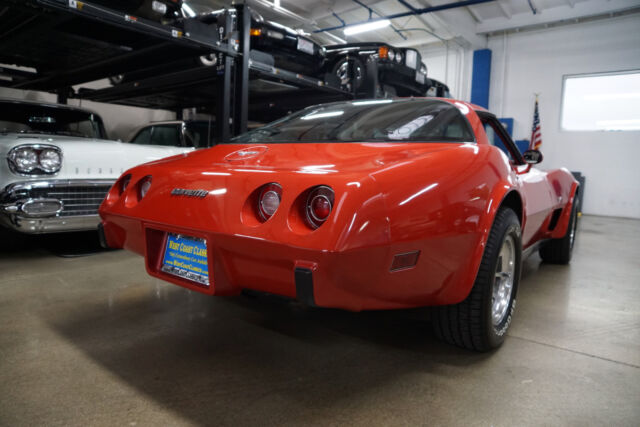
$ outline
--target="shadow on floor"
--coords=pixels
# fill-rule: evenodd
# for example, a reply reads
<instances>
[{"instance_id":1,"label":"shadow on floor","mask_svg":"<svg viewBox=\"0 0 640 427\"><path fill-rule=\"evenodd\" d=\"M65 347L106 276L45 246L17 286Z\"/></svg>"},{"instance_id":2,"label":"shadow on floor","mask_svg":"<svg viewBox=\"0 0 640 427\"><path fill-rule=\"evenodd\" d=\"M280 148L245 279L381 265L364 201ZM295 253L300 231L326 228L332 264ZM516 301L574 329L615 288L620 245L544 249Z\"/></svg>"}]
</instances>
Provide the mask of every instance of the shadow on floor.
<instances>
[{"instance_id":1,"label":"shadow on floor","mask_svg":"<svg viewBox=\"0 0 640 427\"><path fill-rule=\"evenodd\" d=\"M353 313L337 310L308 308L294 302L266 296L210 297L153 280L148 287L140 285L124 293L115 293L106 300L85 301L62 314L54 311L43 313L44 319L57 333L109 372L165 408L196 424L310 424L326 422L323 417L329 412L344 410L344 405L358 405L401 385L404 378L423 378L416 392L437 395L438 388L447 386L443 379L464 370L479 370L495 353L475 353L444 344L432 335L427 309ZM523 276L534 274L540 260L530 260L523 270Z\"/></svg>"},{"instance_id":2,"label":"shadow on floor","mask_svg":"<svg viewBox=\"0 0 640 427\"><path fill-rule=\"evenodd\" d=\"M74 257L91 255L105 251L101 247L99 243L97 232L93 231L83 232L59 233L36 235L32 235L15 232L0 228L0 256L4 253L31 252L46 252L61 257Z\"/></svg>"},{"instance_id":3,"label":"shadow on floor","mask_svg":"<svg viewBox=\"0 0 640 427\"><path fill-rule=\"evenodd\" d=\"M353 313L335 310L306 308L294 303L260 297L213 298L177 288L168 289L162 285L159 293L135 297L113 305L85 306L68 313L63 322L48 319L54 330L106 369L159 404L198 424L255 424L268 420L314 422L314 408L340 407L344 400L357 401L377 392L407 375L432 374L452 366L472 367L491 357L492 353L478 354L446 345L436 340L421 310Z\"/></svg>"}]
</instances>

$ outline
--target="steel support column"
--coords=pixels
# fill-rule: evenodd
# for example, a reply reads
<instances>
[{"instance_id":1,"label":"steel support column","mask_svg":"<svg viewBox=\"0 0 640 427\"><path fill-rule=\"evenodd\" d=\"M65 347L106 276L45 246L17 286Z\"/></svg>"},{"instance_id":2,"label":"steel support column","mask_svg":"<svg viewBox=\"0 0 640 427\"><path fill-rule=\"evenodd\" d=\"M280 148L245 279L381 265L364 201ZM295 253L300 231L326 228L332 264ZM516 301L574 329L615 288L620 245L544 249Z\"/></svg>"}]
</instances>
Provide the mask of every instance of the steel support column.
<instances>
[{"instance_id":1,"label":"steel support column","mask_svg":"<svg viewBox=\"0 0 640 427\"><path fill-rule=\"evenodd\" d=\"M250 45L250 38L251 16L249 7L246 4L238 6L238 16L239 52L242 54L236 60L234 74L234 87L235 91L234 95L233 134L237 135L247 131L249 96L249 67Z\"/></svg>"},{"instance_id":2,"label":"steel support column","mask_svg":"<svg viewBox=\"0 0 640 427\"><path fill-rule=\"evenodd\" d=\"M219 73L216 88L217 95L216 98L216 107L215 112L216 120L215 127L216 143L226 142L230 139L231 95L231 78L233 58L223 54L223 58L219 66L216 67Z\"/></svg>"}]
</instances>

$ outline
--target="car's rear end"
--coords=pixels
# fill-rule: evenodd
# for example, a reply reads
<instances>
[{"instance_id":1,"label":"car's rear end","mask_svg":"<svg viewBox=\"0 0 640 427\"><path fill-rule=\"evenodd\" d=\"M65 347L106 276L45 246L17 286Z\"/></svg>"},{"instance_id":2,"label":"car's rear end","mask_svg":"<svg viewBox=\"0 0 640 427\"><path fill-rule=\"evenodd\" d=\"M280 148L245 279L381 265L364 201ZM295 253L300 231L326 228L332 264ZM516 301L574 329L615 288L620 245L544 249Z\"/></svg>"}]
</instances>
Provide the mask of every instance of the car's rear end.
<instances>
[{"instance_id":1,"label":"car's rear end","mask_svg":"<svg viewBox=\"0 0 640 427\"><path fill-rule=\"evenodd\" d=\"M477 246L480 234L457 217L480 213L482 202L470 210L454 209L443 217L443 198L454 184L437 181L459 173L456 159L475 155L467 145L475 140L458 107L438 100L371 100L312 107L239 137L234 144L222 144L175 159L158 161L131 169L114 184L101 208L104 243L111 247L124 248L144 256L149 274L190 289L214 295L227 295L250 289L299 299L314 305L354 310L408 307L443 301L442 285L466 279L468 259ZM454 229L436 227L438 220L451 222ZM420 129L424 130L419 142L409 138ZM455 190L456 197L466 197L464 191ZM454 232L456 227L465 232L460 236ZM431 236L424 236L424 229L430 230Z\"/></svg>"}]
</instances>

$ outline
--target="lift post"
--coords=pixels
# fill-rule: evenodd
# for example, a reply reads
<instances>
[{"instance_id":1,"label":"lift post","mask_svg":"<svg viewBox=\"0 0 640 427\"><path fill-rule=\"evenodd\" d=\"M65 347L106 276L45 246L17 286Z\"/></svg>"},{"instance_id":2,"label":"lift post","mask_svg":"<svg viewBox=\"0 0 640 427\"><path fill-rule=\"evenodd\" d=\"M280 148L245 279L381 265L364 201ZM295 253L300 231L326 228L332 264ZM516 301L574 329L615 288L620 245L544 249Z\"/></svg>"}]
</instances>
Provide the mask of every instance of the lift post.
<instances>
[{"instance_id":1,"label":"lift post","mask_svg":"<svg viewBox=\"0 0 640 427\"><path fill-rule=\"evenodd\" d=\"M234 102L234 112L233 129L234 135L238 135L247 131L248 119L249 89L249 66L250 44L251 13L248 5L238 5L236 9L238 13L237 18L239 41L239 50L242 56L236 57L234 87L235 85Z\"/></svg>"}]
</instances>

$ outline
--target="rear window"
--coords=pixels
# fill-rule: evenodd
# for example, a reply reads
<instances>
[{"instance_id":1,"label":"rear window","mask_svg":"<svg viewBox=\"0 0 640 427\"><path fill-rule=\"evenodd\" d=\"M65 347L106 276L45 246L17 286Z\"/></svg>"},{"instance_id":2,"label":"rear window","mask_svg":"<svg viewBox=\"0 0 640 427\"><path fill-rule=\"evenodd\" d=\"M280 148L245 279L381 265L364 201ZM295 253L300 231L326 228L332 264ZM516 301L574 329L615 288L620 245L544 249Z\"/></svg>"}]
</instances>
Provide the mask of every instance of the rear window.
<instances>
[{"instance_id":1,"label":"rear window","mask_svg":"<svg viewBox=\"0 0 640 427\"><path fill-rule=\"evenodd\" d=\"M382 99L335 103L309 107L282 119L234 138L231 142L248 143L333 142L451 142L456 143L473 142L475 138L468 122L457 107L447 102L435 100L423 99L391 100Z\"/></svg>"}]
</instances>

